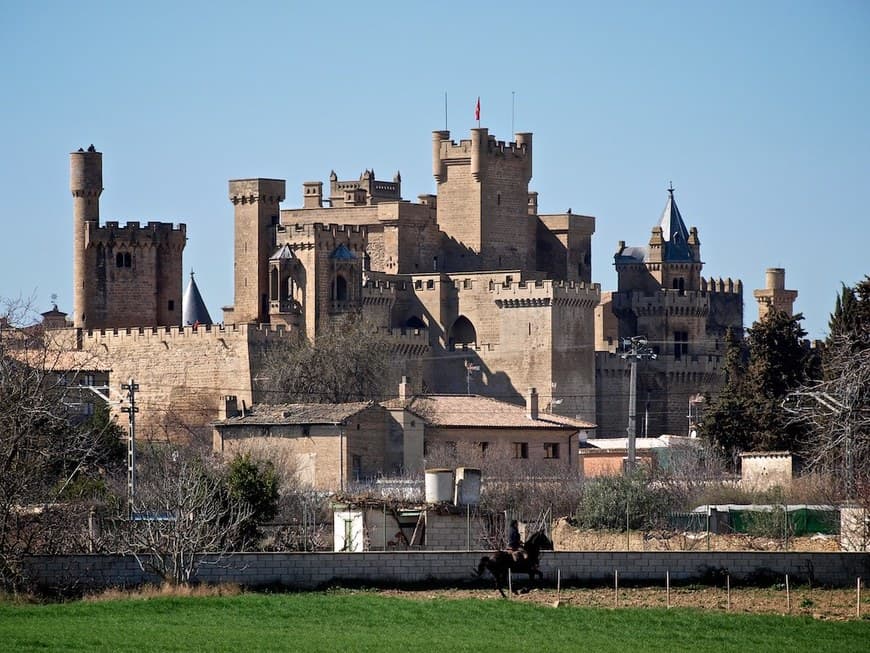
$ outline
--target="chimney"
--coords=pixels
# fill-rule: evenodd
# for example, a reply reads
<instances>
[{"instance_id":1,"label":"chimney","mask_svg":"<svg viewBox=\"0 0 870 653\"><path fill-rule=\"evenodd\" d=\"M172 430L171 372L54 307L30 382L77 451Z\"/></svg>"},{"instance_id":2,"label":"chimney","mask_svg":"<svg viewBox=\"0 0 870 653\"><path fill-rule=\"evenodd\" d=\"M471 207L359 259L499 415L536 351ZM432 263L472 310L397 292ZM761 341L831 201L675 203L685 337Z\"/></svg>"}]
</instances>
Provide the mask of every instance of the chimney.
<instances>
[{"instance_id":1,"label":"chimney","mask_svg":"<svg viewBox=\"0 0 870 653\"><path fill-rule=\"evenodd\" d=\"M535 387L533 387L528 390L526 401L526 413L530 420L537 420L539 415L538 402L538 394Z\"/></svg>"},{"instance_id":2,"label":"chimney","mask_svg":"<svg viewBox=\"0 0 870 653\"><path fill-rule=\"evenodd\" d=\"M238 416L238 408L237 397L233 395L225 395L221 413L218 417L222 420Z\"/></svg>"},{"instance_id":3,"label":"chimney","mask_svg":"<svg viewBox=\"0 0 870 653\"><path fill-rule=\"evenodd\" d=\"M401 381L399 385L399 399L402 401L406 401L411 398L410 385L409 380L407 376L402 376Z\"/></svg>"}]
</instances>

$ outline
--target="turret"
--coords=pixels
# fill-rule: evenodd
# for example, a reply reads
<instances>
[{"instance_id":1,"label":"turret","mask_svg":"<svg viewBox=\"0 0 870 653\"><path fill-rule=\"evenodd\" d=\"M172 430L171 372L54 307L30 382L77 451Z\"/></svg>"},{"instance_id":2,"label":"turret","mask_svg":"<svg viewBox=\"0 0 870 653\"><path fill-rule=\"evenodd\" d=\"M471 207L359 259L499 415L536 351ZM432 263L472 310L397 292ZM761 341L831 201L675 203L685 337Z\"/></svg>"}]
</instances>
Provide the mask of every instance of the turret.
<instances>
[{"instance_id":1,"label":"turret","mask_svg":"<svg viewBox=\"0 0 870 653\"><path fill-rule=\"evenodd\" d=\"M792 317L794 303L798 295L798 291L785 289L785 270L781 268L767 268L766 273L766 287L762 289L756 289L753 293L758 303L758 320L763 320L771 311L781 311Z\"/></svg>"},{"instance_id":2,"label":"turret","mask_svg":"<svg viewBox=\"0 0 870 653\"><path fill-rule=\"evenodd\" d=\"M268 263L275 247L274 230L279 221L279 204L285 197L285 180L255 178L229 181L229 198L235 208L235 279L234 306L224 320L236 323L267 322L269 313L268 274Z\"/></svg>"},{"instance_id":3,"label":"turret","mask_svg":"<svg viewBox=\"0 0 870 653\"><path fill-rule=\"evenodd\" d=\"M102 182L102 155L91 144L87 151L83 149L70 153L70 188L73 198L73 279L74 288L73 295L73 322L75 327L86 328L88 316L92 311L91 294L87 292L87 269L85 248L87 244L87 223L93 223L95 227L99 225L99 199L103 189Z\"/></svg>"},{"instance_id":4,"label":"turret","mask_svg":"<svg viewBox=\"0 0 870 653\"><path fill-rule=\"evenodd\" d=\"M442 141L449 141L450 137L450 132L446 130L433 131L433 175L436 181L440 183L445 178L446 174L445 168L446 168L445 162L441 155L442 145Z\"/></svg>"}]
</instances>

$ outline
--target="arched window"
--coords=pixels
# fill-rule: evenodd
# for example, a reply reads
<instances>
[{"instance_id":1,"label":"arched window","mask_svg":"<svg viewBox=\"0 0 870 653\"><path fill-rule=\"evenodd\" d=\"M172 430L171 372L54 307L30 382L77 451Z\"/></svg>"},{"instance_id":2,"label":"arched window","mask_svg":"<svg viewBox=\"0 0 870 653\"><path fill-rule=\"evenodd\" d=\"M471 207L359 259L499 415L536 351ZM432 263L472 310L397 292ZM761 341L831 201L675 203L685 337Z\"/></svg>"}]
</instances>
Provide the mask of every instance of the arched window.
<instances>
[{"instance_id":1,"label":"arched window","mask_svg":"<svg viewBox=\"0 0 870 653\"><path fill-rule=\"evenodd\" d=\"M270 272L270 299L273 301L279 301L279 270L274 266Z\"/></svg>"},{"instance_id":2,"label":"arched window","mask_svg":"<svg viewBox=\"0 0 870 653\"><path fill-rule=\"evenodd\" d=\"M348 300L348 284L346 278L342 275L336 275L336 276L333 288L334 297L332 298L336 301L343 302Z\"/></svg>"},{"instance_id":3,"label":"arched window","mask_svg":"<svg viewBox=\"0 0 870 653\"><path fill-rule=\"evenodd\" d=\"M460 316L454 323L449 332L449 345L451 349L459 348L466 349L470 346L476 345L476 331L472 323L464 316Z\"/></svg>"},{"instance_id":4,"label":"arched window","mask_svg":"<svg viewBox=\"0 0 870 653\"><path fill-rule=\"evenodd\" d=\"M409 318L405 323L405 328L418 329L425 329L426 325L420 317L414 315Z\"/></svg>"}]
</instances>

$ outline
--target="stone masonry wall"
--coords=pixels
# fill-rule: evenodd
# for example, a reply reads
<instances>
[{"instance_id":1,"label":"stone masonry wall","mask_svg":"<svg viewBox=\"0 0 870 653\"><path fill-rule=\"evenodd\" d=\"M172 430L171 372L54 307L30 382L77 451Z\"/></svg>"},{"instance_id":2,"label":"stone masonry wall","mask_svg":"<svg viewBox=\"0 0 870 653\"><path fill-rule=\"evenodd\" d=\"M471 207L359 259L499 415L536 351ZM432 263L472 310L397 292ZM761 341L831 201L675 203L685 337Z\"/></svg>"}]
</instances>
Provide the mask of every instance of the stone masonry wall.
<instances>
[{"instance_id":1,"label":"stone masonry wall","mask_svg":"<svg viewBox=\"0 0 870 653\"><path fill-rule=\"evenodd\" d=\"M867 577L870 572L870 557L865 553L741 552L543 552L541 565L546 583L552 584L558 569L564 584L611 584L616 569L623 584L640 583L664 585L667 572L673 582L723 582L720 573L728 572L733 587L764 578L789 576L793 584L809 583L839 587L853 587L857 577ZM452 551L446 552L406 551L401 552L329 553L258 553L240 554L221 560L205 555L196 579L206 583L237 583L249 587L282 586L295 589L314 589L343 584L363 583L368 586L438 585L466 586L476 581L470 571L487 551ZM116 586L130 587L159 580L152 575L142 572L134 557L114 555L69 555L65 556L31 556L24 561L24 569L34 583L48 589L94 590Z\"/></svg>"},{"instance_id":2,"label":"stone masonry wall","mask_svg":"<svg viewBox=\"0 0 870 653\"><path fill-rule=\"evenodd\" d=\"M249 405L253 402L251 377L258 371L251 366L251 352L269 341L286 337L286 333L247 325L234 327L152 328L84 332L72 329L62 335L72 341L78 340L82 350L92 353L100 363L110 370L110 382L113 401L120 397L120 385L134 379L139 386L136 398L139 409L136 417L137 437L158 439L200 437L209 443L211 436L210 423L217 419L221 396L234 395ZM121 425L127 425L127 415L116 412L115 417Z\"/></svg>"}]
</instances>

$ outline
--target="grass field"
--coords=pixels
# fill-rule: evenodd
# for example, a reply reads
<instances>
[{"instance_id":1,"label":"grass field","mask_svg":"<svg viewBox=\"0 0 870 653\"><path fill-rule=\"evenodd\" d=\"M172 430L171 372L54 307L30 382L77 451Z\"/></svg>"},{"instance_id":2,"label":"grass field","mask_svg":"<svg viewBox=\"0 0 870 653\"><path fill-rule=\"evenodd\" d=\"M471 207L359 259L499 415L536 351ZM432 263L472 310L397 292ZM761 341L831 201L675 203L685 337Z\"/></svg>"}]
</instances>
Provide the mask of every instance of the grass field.
<instances>
[{"instance_id":1,"label":"grass field","mask_svg":"<svg viewBox=\"0 0 870 653\"><path fill-rule=\"evenodd\" d=\"M717 651L787 651L791 653L806 651L866 652L870 643L870 621L823 622L805 617L723 614L683 609L604 609L544 606L516 601L467 599L410 600L364 592L339 591L322 593L188 597L164 597L76 602L40 605L0 602L0 648L4 651L397 651L407 652L454 651L544 652L549 651Z\"/></svg>"}]
</instances>

